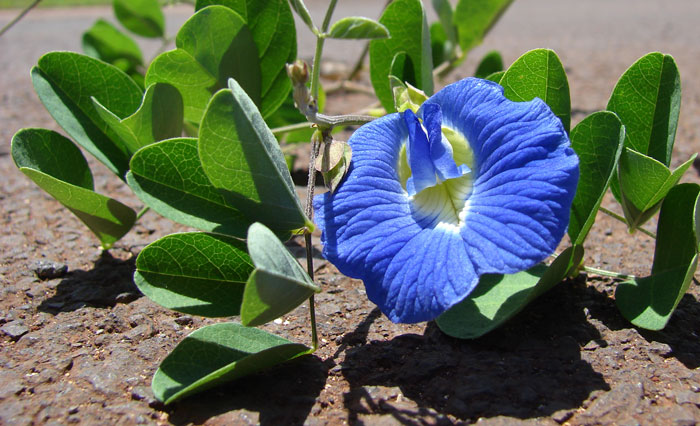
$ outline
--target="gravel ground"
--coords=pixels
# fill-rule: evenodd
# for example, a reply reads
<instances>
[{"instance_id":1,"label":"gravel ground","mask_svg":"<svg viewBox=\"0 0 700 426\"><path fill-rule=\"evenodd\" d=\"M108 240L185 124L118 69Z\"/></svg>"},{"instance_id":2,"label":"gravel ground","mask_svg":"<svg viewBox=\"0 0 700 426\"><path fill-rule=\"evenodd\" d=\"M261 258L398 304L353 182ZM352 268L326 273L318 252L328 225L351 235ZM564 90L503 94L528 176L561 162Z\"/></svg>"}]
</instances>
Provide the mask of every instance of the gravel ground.
<instances>
[{"instance_id":1,"label":"gravel ground","mask_svg":"<svg viewBox=\"0 0 700 426\"><path fill-rule=\"evenodd\" d=\"M361 282L340 276L332 266L319 260L318 280L325 290L317 299L321 348L314 355L167 407L154 400L149 382L159 362L185 335L212 321L166 311L140 295L131 280L135 257L143 246L161 236L186 229L150 213L108 254L101 253L95 240L81 223L19 172L9 156L10 137L22 126L58 129L33 92L28 72L41 54L51 50L80 50L80 34L98 17L111 16L109 8L90 8L71 10L36 10L0 40L0 88L0 165L3 232L0 239L0 424L343 424L446 424L478 421L484 424L694 424L700 421L700 291L695 281L664 332L652 333L634 329L618 313L613 300L614 281L584 275L557 286L500 329L472 342L446 338L434 324L392 325L366 298ZM530 48L555 48L568 71L575 123L591 112L603 108L619 75L640 56L654 50L674 55L681 72L684 96L674 156L674 166L700 150L700 26L700 3L693 0L660 1L608 0L571 1L518 0L450 81L469 75L482 54L497 47L508 64ZM643 235L629 236L622 225L600 216L586 245L588 265L642 275L649 273L654 243ZM309 342L307 311L304 306L266 329L303 343ZM137 209L142 204L102 166L91 160L97 188ZM358 43L328 42L326 53L336 68L350 65L362 47ZM336 16L358 15L377 16L383 1L340 1ZM362 95L337 95L328 100L333 113L362 107L372 101ZM187 7L168 9L168 24L171 34L189 14ZM299 25L301 57L310 57L308 32ZM0 26L12 19L14 12L0 11ZM690 169L684 181L700 182L696 169ZM326 2L306 1L313 11ZM150 42L145 48L147 56L159 47ZM292 251L301 252L301 242L291 241ZM603 205L617 209L610 198Z\"/></svg>"}]
</instances>

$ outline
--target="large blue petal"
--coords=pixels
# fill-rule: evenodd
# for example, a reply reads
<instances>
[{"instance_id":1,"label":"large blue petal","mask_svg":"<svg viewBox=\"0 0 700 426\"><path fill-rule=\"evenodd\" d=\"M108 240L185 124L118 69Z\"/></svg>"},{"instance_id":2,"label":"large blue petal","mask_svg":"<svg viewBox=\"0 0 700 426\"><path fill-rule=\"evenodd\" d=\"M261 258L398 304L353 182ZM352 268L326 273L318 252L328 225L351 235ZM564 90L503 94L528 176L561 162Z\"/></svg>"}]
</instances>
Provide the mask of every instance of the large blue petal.
<instances>
[{"instance_id":1,"label":"large blue petal","mask_svg":"<svg viewBox=\"0 0 700 426\"><path fill-rule=\"evenodd\" d=\"M491 273L512 273L531 267L552 253L563 236L568 225L570 208L578 181L578 159L574 153L561 123L541 99L525 102L514 102L504 99L502 86L484 80L466 79L446 87L427 101L442 106L443 123L462 133L469 142L475 156L473 191L469 199L465 223L461 230L471 260L478 274Z\"/></svg>"},{"instance_id":2,"label":"large blue petal","mask_svg":"<svg viewBox=\"0 0 700 426\"><path fill-rule=\"evenodd\" d=\"M567 226L569 210L578 178L578 162L560 122L542 102L513 103L503 98L501 87L482 80L467 79L447 87L426 101L441 106L443 124L462 134L469 142L475 156L473 189L466 203L467 208L463 223L458 226L422 221L412 214L411 200L399 181L397 170L400 149L408 139L408 126L399 114L393 114L359 128L350 139L353 157L347 176L333 194L327 193L315 198L316 221L323 232L324 255L346 275L363 280L369 297L394 322L417 322L431 319L465 298L477 284L479 275L486 273L510 273L525 269L544 259L555 249ZM435 133L434 126L426 122L429 134Z\"/></svg>"}]
</instances>

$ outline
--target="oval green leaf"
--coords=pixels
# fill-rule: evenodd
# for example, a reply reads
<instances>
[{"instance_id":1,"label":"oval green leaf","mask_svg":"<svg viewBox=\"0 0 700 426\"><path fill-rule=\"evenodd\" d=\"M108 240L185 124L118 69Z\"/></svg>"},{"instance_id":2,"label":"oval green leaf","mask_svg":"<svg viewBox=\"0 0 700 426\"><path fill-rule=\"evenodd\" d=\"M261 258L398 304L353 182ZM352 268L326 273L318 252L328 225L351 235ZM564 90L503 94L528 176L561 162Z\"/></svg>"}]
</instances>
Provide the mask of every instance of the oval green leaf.
<instances>
[{"instance_id":1,"label":"oval green leaf","mask_svg":"<svg viewBox=\"0 0 700 426\"><path fill-rule=\"evenodd\" d=\"M207 103L213 93L227 86L227 80L232 77L239 81L256 105L260 105L261 89L261 71L257 48L250 30L241 16L227 7L221 6L210 6L199 11L184 23L176 37L176 49L159 55L148 68L145 81L147 86L157 82L169 83L180 91L185 105L185 119L194 123L199 123Z\"/></svg>"},{"instance_id":2,"label":"oval green leaf","mask_svg":"<svg viewBox=\"0 0 700 426\"><path fill-rule=\"evenodd\" d=\"M113 0L113 7L115 15L121 24L130 31L141 36L154 38L163 37L165 34L165 19L158 0Z\"/></svg>"},{"instance_id":3,"label":"oval green leaf","mask_svg":"<svg viewBox=\"0 0 700 426\"><path fill-rule=\"evenodd\" d=\"M155 83L147 88L140 106L131 116L121 119L101 104L94 97L92 100L99 115L121 139L131 155L143 147L162 140L178 137L182 135L183 123L183 103L182 98L178 90L169 84L161 83Z\"/></svg>"},{"instance_id":4,"label":"oval green leaf","mask_svg":"<svg viewBox=\"0 0 700 426\"><path fill-rule=\"evenodd\" d=\"M419 0L395 0L388 5L381 17L379 22L386 27L391 35L390 39L371 40L369 49L371 81L377 96L387 112L395 112L392 92L389 81L389 76L392 72L392 63L397 54L403 52L406 56L411 65L415 86L423 90L426 94L431 95L433 90L432 69L433 68L429 29L422 4Z\"/></svg>"},{"instance_id":5,"label":"oval green leaf","mask_svg":"<svg viewBox=\"0 0 700 426\"><path fill-rule=\"evenodd\" d=\"M306 226L314 227L305 216L277 140L266 125L254 104L239 85L232 78L229 90L222 90L215 94L208 106L201 124L198 144L199 154L204 171L213 185L221 190L230 206L234 206L246 217L265 224L276 232L291 231Z\"/></svg>"},{"instance_id":6,"label":"oval green leaf","mask_svg":"<svg viewBox=\"0 0 700 426\"><path fill-rule=\"evenodd\" d=\"M578 246L568 248L558 256L549 267L540 264L526 271L508 275L484 275L474 291L464 300L447 311L437 318L437 324L443 332L453 337L464 339L472 339L477 338L498 327L511 318L537 297L553 287L564 279L572 269L578 266L583 256L583 248Z\"/></svg>"},{"instance_id":7,"label":"oval green leaf","mask_svg":"<svg viewBox=\"0 0 700 426\"><path fill-rule=\"evenodd\" d=\"M632 231L643 224L653 216L661 206L661 202L668 193L678 182L693 162L697 155L696 153L688 160L672 172L664 164L653 158L640 153L629 148L625 148L621 155L618 170L619 187L622 193L621 205L630 230Z\"/></svg>"},{"instance_id":8,"label":"oval green leaf","mask_svg":"<svg viewBox=\"0 0 700 426\"><path fill-rule=\"evenodd\" d=\"M504 87L504 94L507 98L518 102L529 101L537 97L545 102L556 116L560 118L565 129L568 133L570 127L571 111L569 87L567 78L564 68L555 52L548 49L536 49L526 53L515 61L506 71L499 83Z\"/></svg>"},{"instance_id":9,"label":"oval green leaf","mask_svg":"<svg viewBox=\"0 0 700 426\"><path fill-rule=\"evenodd\" d=\"M246 251L244 242L226 236L201 233L170 234L146 246L138 255L134 280L141 292L156 303L166 308L185 313L210 317L222 317L238 315L243 295L244 285L254 267Z\"/></svg>"},{"instance_id":10,"label":"oval green leaf","mask_svg":"<svg viewBox=\"0 0 700 426\"><path fill-rule=\"evenodd\" d=\"M212 185L204 172L199 159L196 139L186 138L178 138L149 145L136 153L130 162L131 170L127 176L127 182L136 195L147 205L159 214L176 222L202 230L244 238L252 221L247 219L235 208L227 204L221 193Z\"/></svg>"},{"instance_id":11,"label":"oval green leaf","mask_svg":"<svg viewBox=\"0 0 700 426\"><path fill-rule=\"evenodd\" d=\"M444 37L444 60L451 60L454 56L455 52L454 51L458 44L457 35L457 29L454 23L454 15L452 7L450 4L449 0L432 0L432 4L439 20L434 23L439 25L439 31L436 26L436 31L441 32ZM432 25L431 26L431 39L433 34ZM440 63L433 61L434 65Z\"/></svg>"},{"instance_id":12,"label":"oval green leaf","mask_svg":"<svg viewBox=\"0 0 700 426\"><path fill-rule=\"evenodd\" d=\"M88 55L117 66L121 64L127 65L122 70L128 73L135 70L135 68L143 64L143 57L140 49L137 43L130 37L122 32L109 22L103 19L98 19L89 30L84 33L82 37L82 43L84 52Z\"/></svg>"},{"instance_id":13,"label":"oval green leaf","mask_svg":"<svg viewBox=\"0 0 700 426\"><path fill-rule=\"evenodd\" d=\"M273 232L260 223L255 223L249 228L247 242L250 256L256 268L248 280L246 285L241 308L241 322L247 326L258 326L273 320L293 310L315 293L320 292L320 288L316 286L294 257L288 251Z\"/></svg>"},{"instance_id":14,"label":"oval green leaf","mask_svg":"<svg viewBox=\"0 0 700 426\"><path fill-rule=\"evenodd\" d=\"M478 78L486 78L491 75L497 72L504 70L503 60L499 51L494 50L487 53L482 59L478 65L474 76Z\"/></svg>"},{"instance_id":15,"label":"oval green leaf","mask_svg":"<svg viewBox=\"0 0 700 426\"><path fill-rule=\"evenodd\" d=\"M626 128L627 135L625 146L655 159L669 167L677 126L681 101L680 77L674 59L669 55L656 52L645 55L633 64L619 79L608 102L607 109L616 113Z\"/></svg>"},{"instance_id":16,"label":"oval green leaf","mask_svg":"<svg viewBox=\"0 0 700 426\"><path fill-rule=\"evenodd\" d=\"M505 73L505 71L499 71L491 74L485 77L485 79L500 84L500 82L502 78Z\"/></svg>"},{"instance_id":17,"label":"oval green leaf","mask_svg":"<svg viewBox=\"0 0 700 426\"><path fill-rule=\"evenodd\" d=\"M595 220L598 209L607 190L615 174L624 143L625 131L618 117L612 112L600 111L590 115L580 122L571 132L570 138L572 146L579 158L579 180L576 193L572 205L568 233L573 244L582 245Z\"/></svg>"},{"instance_id":18,"label":"oval green leaf","mask_svg":"<svg viewBox=\"0 0 700 426\"><path fill-rule=\"evenodd\" d=\"M56 121L75 141L108 167L112 171L123 179L128 169L129 156L126 148L119 137L100 117L93 105L91 97L95 98L103 105L119 117L130 116L140 105L143 93L137 84L125 73L113 66L91 57L70 52L52 52L40 57L37 66L32 69L32 79L34 88L43 104Z\"/></svg>"},{"instance_id":19,"label":"oval green leaf","mask_svg":"<svg viewBox=\"0 0 700 426\"><path fill-rule=\"evenodd\" d=\"M454 16L454 24L456 25L459 38L459 44L463 52L467 52L476 46L480 44L487 33L499 19L513 0L459 0L456 6Z\"/></svg>"},{"instance_id":20,"label":"oval green leaf","mask_svg":"<svg viewBox=\"0 0 700 426\"><path fill-rule=\"evenodd\" d=\"M678 304L688 288L696 270L698 262L698 240L696 219L700 202L700 186L696 184L682 184L672 188L664 200L661 209L657 230L657 238L651 275L627 281L618 285L615 295L616 304L624 317L638 327L653 330L660 330L665 327Z\"/></svg>"},{"instance_id":21,"label":"oval green leaf","mask_svg":"<svg viewBox=\"0 0 700 426\"><path fill-rule=\"evenodd\" d=\"M129 207L113 199L94 192L92 178L85 160L72 142L56 132L42 129L24 129L17 133L12 140L12 155L19 169L39 186L72 212L96 235L104 249L108 249L131 229L136 219L136 213Z\"/></svg>"},{"instance_id":22,"label":"oval green leaf","mask_svg":"<svg viewBox=\"0 0 700 426\"><path fill-rule=\"evenodd\" d=\"M306 354L312 351L304 345L293 343L283 338L255 328L249 328L233 323L220 323L204 327L187 336L164 360L155 374L152 383L153 394L161 401L168 404L187 396L198 393L216 386L263 370Z\"/></svg>"},{"instance_id":23,"label":"oval green leaf","mask_svg":"<svg viewBox=\"0 0 700 426\"><path fill-rule=\"evenodd\" d=\"M344 17L333 24L328 33L328 38L345 39L381 39L390 37L389 32L385 26L371 19L364 17Z\"/></svg>"}]
</instances>

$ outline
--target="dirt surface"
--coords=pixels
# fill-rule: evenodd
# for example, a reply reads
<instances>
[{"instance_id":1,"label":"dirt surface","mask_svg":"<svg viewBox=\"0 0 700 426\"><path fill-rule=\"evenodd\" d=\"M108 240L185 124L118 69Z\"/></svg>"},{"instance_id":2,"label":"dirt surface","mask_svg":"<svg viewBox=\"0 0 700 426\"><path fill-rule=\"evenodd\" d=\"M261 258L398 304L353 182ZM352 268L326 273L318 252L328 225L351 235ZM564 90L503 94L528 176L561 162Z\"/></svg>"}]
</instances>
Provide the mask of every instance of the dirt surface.
<instances>
[{"instance_id":1,"label":"dirt surface","mask_svg":"<svg viewBox=\"0 0 700 426\"><path fill-rule=\"evenodd\" d=\"M150 213L107 254L100 253L96 240L78 220L16 170L9 155L10 138L22 126L57 128L32 91L29 70L43 52L60 49L80 50L80 33L98 17L111 15L107 8L35 12L1 39L0 88L0 179L3 231L0 241L0 424L343 424L444 424L478 421L483 424L636 424L691 425L700 422L700 289L694 281L664 332L652 333L635 329L620 316L613 301L615 281L585 275L558 285L501 328L478 340L462 341L444 336L434 324L393 325L367 300L361 282L340 276L332 266L317 258L317 279L325 291L316 299L321 346L316 354L166 407L154 400L149 382L158 364L182 338L200 326L216 321L165 311L140 294L132 282L135 255L155 238L186 229ZM642 54L656 50L675 55L683 80L683 104L674 157L675 166L700 149L700 29L697 25L700 9L698 1L572 1L518 0L464 66L450 77L451 81L470 74L479 56L492 48L501 49L508 64L531 48L550 47L558 52L569 74L575 123L590 112L603 108L618 76ZM654 242L643 235L628 236L623 225L600 215L586 246L587 265L641 275L649 273ZM310 342L306 305L264 328L304 344ZM137 209L142 204L102 166L91 160L97 188ZM372 103L366 96L338 94L328 100L331 111L346 112ZM342 2L336 16L362 14L375 17L381 1ZM330 43L327 54L332 60L352 62L355 51ZM187 11L179 7L168 11L171 32L187 17ZM683 180L700 182L694 167ZM290 248L301 255L301 242L291 241ZM0 26L13 16L0 11ZM310 9L325 2L308 1ZM609 198L603 205L618 209ZM300 56L311 55L306 46Z\"/></svg>"}]
</instances>

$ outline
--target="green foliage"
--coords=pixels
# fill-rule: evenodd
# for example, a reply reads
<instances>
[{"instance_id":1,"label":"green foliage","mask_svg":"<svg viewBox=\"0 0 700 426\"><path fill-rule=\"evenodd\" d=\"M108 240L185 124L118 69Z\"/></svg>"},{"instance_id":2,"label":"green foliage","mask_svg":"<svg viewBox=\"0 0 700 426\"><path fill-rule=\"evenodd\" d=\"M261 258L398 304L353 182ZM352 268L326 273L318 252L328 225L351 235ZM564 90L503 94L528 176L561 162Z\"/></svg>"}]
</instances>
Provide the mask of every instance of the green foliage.
<instances>
[{"instance_id":1,"label":"green foliage","mask_svg":"<svg viewBox=\"0 0 700 426\"><path fill-rule=\"evenodd\" d=\"M89 30L84 33L82 37L82 43L83 49L86 54L116 66L126 73L131 75L138 72L136 68L143 65L143 57L140 49L137 43L130 37L122 32L109 22L103 19L98 19Z\"/></svg>"},{"instance_id":2,"label":"green foliage","mask_svg":"<svg viewBox=\"0 0 700 426\"><path fill-rule=\"evenodd\" d=\"M99 239L103 248L108 249L131 228L136 218L135 212L123 204L111 198L104 196L93 191L93 179L85 159L78 148L68 139L53 131L42 129L23 129L14 136L12 142L12 155L18 169L77 216Z\"/></svg>"},{"instance_id":3,"label":"green foliage","mask_svg":"<svg viewBox=\"0 0 700 426\"><path fill-rule=\"evenodd\" d=\"M618 175L622 196L621 204L631 232L651 218L661 206L661 202L668 193L680 180L682 176L694 161L696 154L672 172L664 164L652 158L625 147L620 159Z\"/></svg>"},{"instance_id":4,"label":"green foliage","mask_svg":"<svg viewBox=\"0 0 700 426\"><path fill-rule=\"evenodd\" d=\"M438 317L437 324L442 331L450 336L465 339L472 339L477 338L498 327L514 316L533 300L560 282L575 268L579 265L583 256L583 247L570 247L560 254L552 264L548 267L542 264L536 266L528 270L508 275L483 275L475 290L467 298Z\"/></svg>"},{"instance_id":5,"label":"green foliage","mask_svg":"<svg viewBox=\"0 0 700 426\"><path fill-rule=\"evenodd\" d=\"M463 52L467 52L476 46L480 44L487 33L498 20L513 0L459 0L455 9L453 21L457 28L457 32L459 36L459 44Z\"/></svg>"},{"instance_id":6,"label":"green foliage","mask_svg":"<svg viewBox=\"0 0 700 426\"><path fill-rule=\"evenodd\" d=\"M164 37L165 33L165 19L158 0L113 0L113 6L115 15L121 24L130 31L141 36L153 38Z\"/></svg>"},{"instance_id":7,"label":"green foliage","mask_svg":"<svg viewBox=\"0 0 700 426\"><path fill-rule=\"evenodd\" d=\"M536 49L526 53L515 61L508 69L502 77L499 83L505 88L504 93L506 97L514 101L530 101L536 97L546 102L556 116L560 118L565 129L568 133L570 127L571 109L568 80L564 69L558 57L554 51L547 49Z\"/></svg>"},{"instance_id":8,"label":"green foliage","mask_svg":"<svg viewBox=\"0 0 700 426\"><path fill-rule=\"evenodd\" d=\"M371 81L377 96L385 109L389 112L394 112L393 96L388 78L390 74L397 76L400 80L408 82L430 95L433 91L432 72L432 56L430 42L430 35L423 7L419 0L397 0L389 4L380 18L379 22L386 27L391 35L390 39L371 40L369 49ZM393 66L397 55L404 58L401 62L406 68ZM400 68L401 72L396 71Z\"/></svg>"},{"instance_id":9,"label":"green foliage","mask_svg":"<svg viewBox=\"0 0 700 426\"><path fill-rule=\"evenodd\" d=\"M666 166L669 166L674 142L680 108L681 96L680 77L675 62L671 56L656 52L645 55L632 65L621 77L615 87L608 103L607 109L616 113L620 118L627 130L625 146L657 160Z\"/></svg>"},{"instance_id":10,"label":"green foliage","mask_svg":"<svg viewBox=\"0 0 700 426\"><path fill-rule=\"evenodd\" d=\"M309 353L309 348L255 328L249 328L233 323L220 323L204 327L187 336L160 365L153 378L152 388L157 399L168 404L187 396L204 391L218 385L262 370Z\"/></svg>"},{"instance_id":11,"label":"green foliage","mask_svg":"<svg viewBox=\"0 0 700 426\"><path fill-rule=\"evenodd\" d=\"M503 61L500 52L493 50L484 55L484 56L478 65L474 76L478 78L486 78L493 74L504 70Z\"/></svg>"},{"instance_id":12,"label":"green foliage","mask_svg":"<svg viewBox=\"0 0 700 426\"><path fill-rule=\"evenodd\" d=\"M431 40L436 41L433 37L433 26L435 26L435 31L440 33L444 37L441 41L441 48L444 54L443 60L437 61L432 61L435 66L446 60L454 59L456 47L458 46L457 29L454 23L454 14L451 6L449 0L432 0L433 7L438 16L438 20L431 27Z\"/></svg>"},{"instance_id":13,"label":"green foliage","mask_svg":"<svg viewBox=\"0 0 700 426\"><path fill-rule=\"evenodd\" d=\"M263 116L267 117L280 106L291 89L291 84L287 76L285 64L294 62L297 53L296 38L296 31L292 14L287 0L269 0L265 1L251 0L198 0L196 4L196 10L209 5L221 4L233 10L243 18L250 30L259 55L261 88L260 93L261 102L260 109ZM246 87L235 75L231 75L241 86ZM251 58L249 58L243 63L247 64Z\"/></svg>"},{"instance_id":14,"label":"green foliage","mask_svg":"<svg viewBox=\"0 0 700 426\"><path fill-rule=\"evenodd\" d=\"M51 52L41 57L32 71L32 79L34 88L43 104L56 121L75 141L108 167L114 173L123 178L128 168L129 155L126 147L121 139L100 116L94 107L92 100L94 98L118 117L130 117L139 107L143 93L133 80L122 71L111 65L90 57L70 52Z\"/></svg>"},{"instance_id":15,"label":"green foliage","mask_svg":"<svg viewBox=\"0 0 700 426\"><path fill-rule=\"evenodd\" d=\"M164 83L155 83L149 86L143 96L143 100L138 110L128 117L121 119L102 105L97 99L92 98L96 110L105 123L119 136L129 155L132 155L141 148L155 142L180 136L183 128L183 103L180 94L174 87Z\"/></svg>"},{"instance_id":16,"label":"green foliage","mask_svg":"<svg viewBox=\"0 0 700 426\"><path fill-rule=\"evenodd\" d=\"M169 83L177 88L182 95L185 107L184 119L196 124L200 122L207 103L214 92L225 87L228 79L232 77L239 81L257 105L260 105L261 76L258 52L249 29L242 17L228 8L221 6L212 6L201 10L191 17L179 30L176 40L177 49L160 54L149 67L145 80L147 85L159 82Z\"/></svg>"},{"instance_id":17,"label":"green foliage","mask_svg":"<svg viewBox=\"0 0 700 426\"><path fill-rule=\"evenodd\" d=\"M689 287L698 263L698 226L697 221L700 187L696 184L681 184L671 189L662 204L657 231L657 239L652 268L650 276L630 280L618 285L615 295L617 305L623 315L636 326L652 330L659 330L665 327L678 304Z\"/></svg>"},{"instance_id":18,"label":"green foliage","mask_svg":"<svg viewBox=\"0 0 700 426\"><path fill-rule=\"evenodd\" d=\"M252 222L259 221L267 225L276 232L296 230L307 225L313 227L305 216L278 143L266 125L256 107L240 86L233 80L229 80L230 89L221 90L212 99L206 111L201 124L198 145L199 154L204 171L212 185L222 192L228 204L236 206L239 211Z\"/></svg>"},{"instance_id":19,"label":"green foliage","mask_svg":"<svg viewBox=\"0 0 700 426\"><path fill-rule=\"evenodd\" d=\"M223 195L211 183L205 174L199 159L196 139L188 138L177 138L150 145L137 152L130 163L131 170L127 176L128 185L142 201L156 212L176 222L202 230L244 238L251 222L234 206L227 203Z\"/></svg>"},{"instance_id":20,"label":"green foliage","mask_svg":"<svg viewBox=\"0 0 700 426\"><path fill-rule=\"evenodd\" d=\"M568 233L573 245L582 245L595 220L597 211L608 188L615 174L624 143L625 130L617 116L610 112L597 112L588 116L571 131L571 140L572 146L579 158L580 175L576 194L572 205Z\"/></svg>"},{"instance_id":21,"label":"green foliage","mask_svg":"<svg viewBox=\"0 0 700 426\"><path fill-rule=\"evenodd\" d=\"M256 268L250 276L246 285L241 308L241 322L247 326L255 326L262 325L279 317L293 310L315 293L320 292L320 288L316 286L308 275L286 249L273 232L261 224L255 223L249 228L247 241L249 253Z\"/></svg>"},{"instance_id":22,"label":"green foliage","mask_svg":"<svg viewBox=\"0 0 700 426\"><path fill-rule=\"evenodd\" d=\"M371 19L362 17L346 17L339 20L332 25L328 33L328 38L345 39L384 39L389 37L389 32L385 26Z\"/></svg>"},{"instance_id":23,"label":"green foliage","mask_svg":"<svg viewBox=\"0 0 700 426\"><path fill-rule=\"evenodd\" d=\"M134 281L143 294L163 307L185 313L210 317L222 317L238 315L243 295L244 284L253 268L250 258L245 249L245 243L239 240L221 235L201 233L183 233L169 235L150 244L141 251L137 259Z\"/></svg>"}]
</instances>

